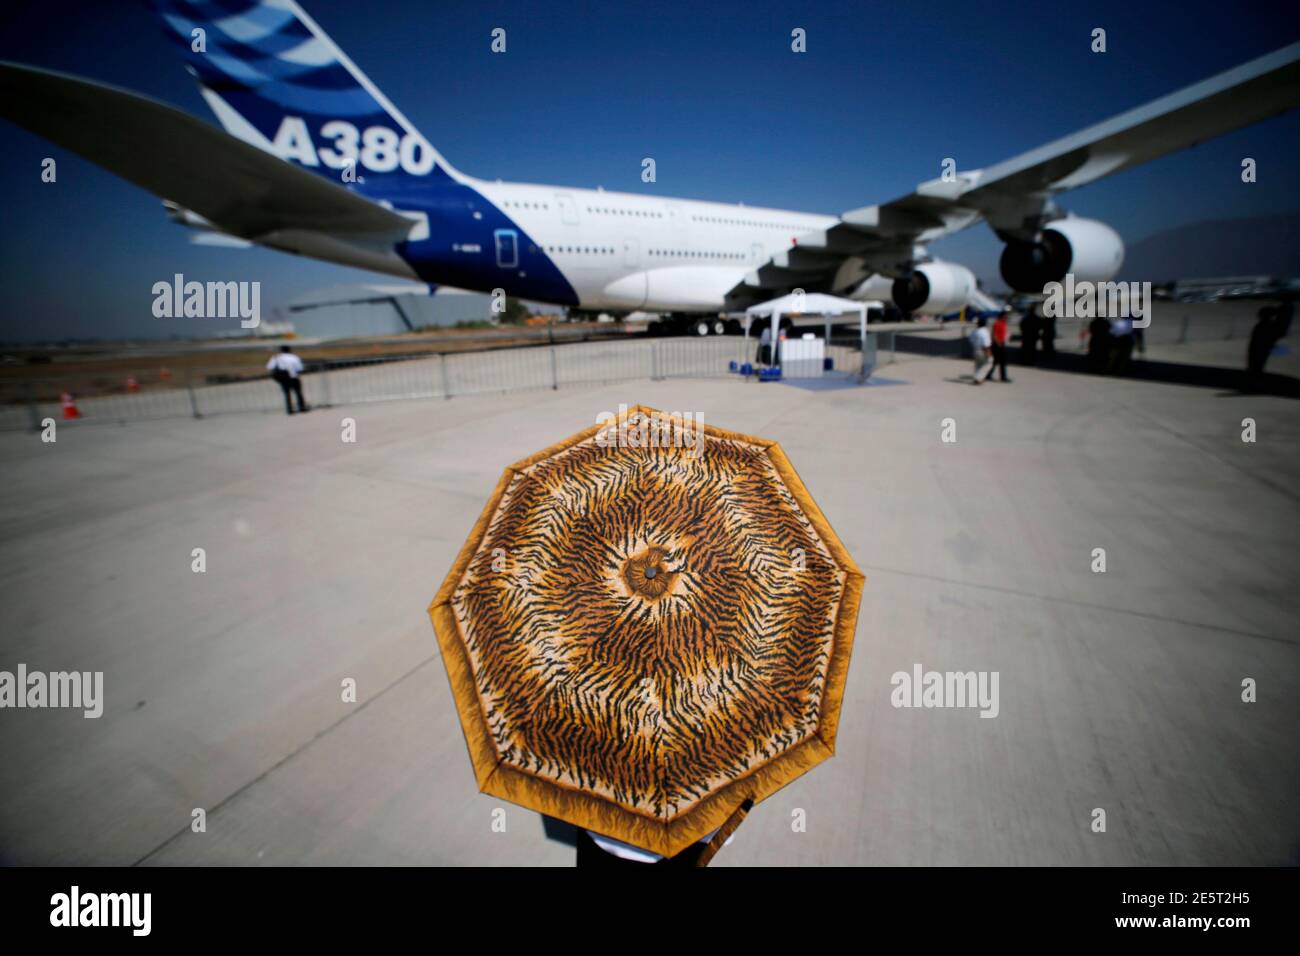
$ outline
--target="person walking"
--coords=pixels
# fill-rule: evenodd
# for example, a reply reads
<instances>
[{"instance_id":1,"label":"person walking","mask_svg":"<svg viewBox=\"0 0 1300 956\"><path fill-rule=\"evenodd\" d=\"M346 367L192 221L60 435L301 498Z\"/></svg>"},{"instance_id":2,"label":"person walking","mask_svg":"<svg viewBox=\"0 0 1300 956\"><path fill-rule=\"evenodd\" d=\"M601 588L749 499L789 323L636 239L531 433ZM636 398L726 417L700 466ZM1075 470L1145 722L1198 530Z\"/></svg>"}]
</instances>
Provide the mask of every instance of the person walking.
<instances>
[{"instance_id":1,"label":"person walking","mask_svg":"<svg viewBox=\"0 0 1300 956\"><path fill-rule=\"evenodd\" d=\"M1280 310L1272 306L1265 306L1258 311L1258 320L1251 333L1248 346L1247 380L1249 389L1253 391L1261 390L1264 380L1264 368L1268 358L1282 333L1282 321ZM1289 325L1289 315L1286 320Z\"/></svg>"},{"instance_id":2,"label":"person walking","mask_svg":"<svg viewBox=\"0 0 1300 956\"><path fill-rule=\"evenodd\" d=\"M1110 327L1110 320L1100 316L1093 319L1087 328L1088 337L1087 358L1087 369L1094 374L1104 374L1107 370L1110 360L1111 340Z\"/></svg>"},{"instance_id":3,"label":"person walking","mask_svg":"<svg viewBox=\"0 0 1300 956\"><path fill-rule=\"evenodd\" d=\"M1109 371L1118 374L1124 374L1128 371L1134 346L1133 330L1133 320L1128 317L1119 317L1111 320L1109 329L1110 337L1110 352Z\"/></svg>"},{"instance_id":4,"label":"person walking","mask_svg":"<svg viewBox=\"0 0 1300 956\"><path fill-rule=\"evenodd\" d=\"M1042 328L1042 318L1038 313L1036 308L1031 307L1022 318L1020 325L1021 335L1021 363L1028 366L1036 365L1038 356L1038 343Z\"/></svg>"},{"instance_id":5,"label":"person walking","mask_svg":"<svg viewBox=\"0 0 1300 956\"><path fill-rule=\"evenodd\" d=\"M1038 318L1039 335L1041 339L1043 358L1050 363L1055 359L1056 352L1055 345L1057 320L1055 315L1047 315L1045 311L1040 311L1039 304L1035 303L1029 308Z\"/></svg>"},{"instance_id":6,"label":"person walking","mask_svg":"<svg viewBox=\"0 0 1300 956\"><path fill-rule=\"evenodd\" d=\"M304 365L301 359L293 353L289 345L282 345L279 352L270 359L266 366L283 391L287 414L295 414L291 396L296 396L299 412L306 412L310 410L304 399L300 377L304 370Z\"/></svg>"},{"instance_id":7,"label":"person walking","mask_svg":"<svg viewBox=\"0 0 1300 956\"><path fill-rule=\"evenodd\" d=\"M987 325L987 319L982 315L977 321L977 327L969 334L975 361L974 384L978 386L986 379L993 369L992 348L992 338Z\"/></svg>"},{"instance_id":8,"label":"person walking","mask_svg":"<svg viewBox=\"0 0 1300 956\"><path fill-rule=\"evenodd\" d=\"M1000 373L1000 382L1011 383L1007 373L1007 345L1009 338L1009 317L1011 313L1011 307L1005 305L993 324L991 336L992 344L991 348L993 365Z\"/></svg>"}]
</instances>

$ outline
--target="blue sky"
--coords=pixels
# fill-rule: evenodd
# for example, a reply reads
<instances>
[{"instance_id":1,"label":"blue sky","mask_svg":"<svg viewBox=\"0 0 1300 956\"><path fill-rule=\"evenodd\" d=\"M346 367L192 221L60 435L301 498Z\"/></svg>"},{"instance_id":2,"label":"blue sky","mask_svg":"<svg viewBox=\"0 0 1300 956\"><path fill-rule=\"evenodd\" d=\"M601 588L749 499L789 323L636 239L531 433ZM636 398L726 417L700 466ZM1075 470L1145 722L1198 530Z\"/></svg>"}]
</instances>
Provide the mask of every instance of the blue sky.
<instances>
[{"instance_id":1,"label":"blue sky","mask_svg":"<svg viewBox=\"0 0 1300 956\"><path fill-rule=\"evenodd\" d=\"M477 176L750 203L834 214L901 195L939 174L942 158L953 156L962 170L991 164L1299 39L1300 19L1276 3L1077 3L1067 9L1044 3L609 4L463 3L303 0L305 8L452 163ZM156 198L0 120L0 203L6 223L0 260L0 339L154 336L193 331L151 316L152 283L182 271L189 279L260 279L264 309L320 286L376 279L370 274L259 250L223 250L190 245L188 231L168 223ZM1064 195L1066 207L1113 224L1130 244L1166 227L1211 219L1300 211L1295 159L1300 149L1300 115L1294 112ZM0 57L84 75L150 95L212 119L151 11L142 2L5 4L0 15ZM995 287L999 243L985 226L936 245L937 254L968 264ZM60 161L57 184L40 183L40 160L49 155ZM1258 183L1240 183L1243 156L1258 160ZM489 52L492 28L507 29L508 53ZM790 53L790 31L807 30L808 53ZM1108 53L1089 51L1094 27L1107 29ZM656 159L657 183L640 182L641 158Z\"/></svg>"}]
</instances>

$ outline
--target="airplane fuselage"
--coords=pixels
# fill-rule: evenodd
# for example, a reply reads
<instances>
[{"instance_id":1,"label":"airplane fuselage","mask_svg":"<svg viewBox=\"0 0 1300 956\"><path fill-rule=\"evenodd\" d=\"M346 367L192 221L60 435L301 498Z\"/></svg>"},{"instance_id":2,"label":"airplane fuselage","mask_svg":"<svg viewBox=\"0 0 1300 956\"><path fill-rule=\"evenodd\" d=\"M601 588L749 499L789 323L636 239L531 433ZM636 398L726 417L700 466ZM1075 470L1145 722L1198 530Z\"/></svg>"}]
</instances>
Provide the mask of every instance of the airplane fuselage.
<instances>
[{"instance_id":1,"label":"airplane fuselage","mask_svg":"<svg viewBox=\"0 0 1300 956\"><path fill-rule=\"evenodd\" d=\"M426 282L480 291L504 290L507 295L573 307L619 311L716 312L723 309L726 293L775 253L791 247L799 235L834 225L835 217L766 208L594 190L516 183L446 180L420 183L405 193L371 197L391 202L397 212L424 217L397 251L412 275Z\"/></svg>"}]
</instances>

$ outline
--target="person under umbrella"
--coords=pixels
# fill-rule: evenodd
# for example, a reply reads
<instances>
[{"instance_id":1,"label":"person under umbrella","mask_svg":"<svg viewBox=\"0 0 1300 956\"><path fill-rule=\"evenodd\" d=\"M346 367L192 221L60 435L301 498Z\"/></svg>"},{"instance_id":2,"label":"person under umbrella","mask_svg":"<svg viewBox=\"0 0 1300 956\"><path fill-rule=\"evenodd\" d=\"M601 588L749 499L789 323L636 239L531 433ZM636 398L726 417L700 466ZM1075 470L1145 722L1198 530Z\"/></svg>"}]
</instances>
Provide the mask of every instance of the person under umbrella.
<instances>
[{"instance_id":1,"label":"person under umbrella","mask_svg":"<svg viewBox=\"0 0 1300 956\"><path fill-rule=\"evenodd\" d=\"M611 861L590 856L597 837L682 864L707 862L754 805L832 755L864 578L777 444L638 405L508 467L429 608L479 789L579 828L579 854L601 865Z\"/></svg>"}]
</instances>

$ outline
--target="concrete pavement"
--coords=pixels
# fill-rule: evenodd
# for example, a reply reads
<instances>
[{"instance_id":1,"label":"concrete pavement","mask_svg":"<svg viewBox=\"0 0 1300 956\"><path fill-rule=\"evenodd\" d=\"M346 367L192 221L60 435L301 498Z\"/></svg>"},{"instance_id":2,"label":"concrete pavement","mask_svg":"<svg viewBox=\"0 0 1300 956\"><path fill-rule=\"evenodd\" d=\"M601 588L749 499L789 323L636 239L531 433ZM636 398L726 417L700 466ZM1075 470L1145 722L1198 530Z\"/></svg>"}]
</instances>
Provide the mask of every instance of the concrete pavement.
<instances>
[{"instance_id":1,"label":"concrete pavement","mask_svg":"<svg viewBox=\"0 0 1300 956\"><path fill-rule=\"evenodd\" d=\"M622 402L702 412L705 422L778 439L867 578L836 756L757 807L715 864L1272 864L1300 862L1300 592L1296 562L1300 540L1300 404L1284 399L1016 368L1014 384L961 385L966 363L903 356L877 373L898 383L822 392L724 379L627 382L532 393L357 405L296 416L244 415L62 430L52 446L32 434L0 434L0 669L104 670L106 709L98 721L60 710L0 710L0 844L6 863L572 864L572 850L545 839L538 816L477 792L425 609L505 465L587 425ZM892 707L890 675L913 669L1000 672L1000 714ZM342 417L356 419L357 443L340 441ZM1241 702L1242 679L1258 681L1258 702ZM1107 573L1092 573L1093 548L1106 548ZM1242 443L1242 418L1255 419L1258 441ZM206 549L207 573L190 570L195 547ZM341 700L343 679L356 679L358 702ZM941 442L942 419L954 418L957 442ZM206 833L191 832L193 809L206 810ZM1091 831L1095 808L1106 810L1106 833ZM493 830L495 808L505 808L505 833Z\"/></svg>"}]
</instances>

